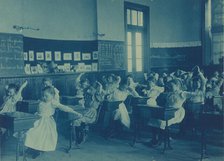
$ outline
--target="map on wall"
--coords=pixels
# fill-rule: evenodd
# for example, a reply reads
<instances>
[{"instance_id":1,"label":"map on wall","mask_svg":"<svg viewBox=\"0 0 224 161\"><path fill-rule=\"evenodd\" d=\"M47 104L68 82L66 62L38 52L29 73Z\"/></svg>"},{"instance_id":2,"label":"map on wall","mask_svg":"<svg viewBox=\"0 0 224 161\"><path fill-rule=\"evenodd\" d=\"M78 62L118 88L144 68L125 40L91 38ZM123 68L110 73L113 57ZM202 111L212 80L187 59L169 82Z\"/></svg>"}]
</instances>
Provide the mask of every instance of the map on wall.
<instances>
[{"instance_id":1,"label":"map on wall","mask_svg":"<svg viewBox=\"0 0 224 161\"><path fill-rule=\"evenodd\" d=\"M98 44L98 53L99 57L98 58L99 66L99 70L103 71L108 70L121 70L125 68L124 65L124 42L120 41L99 41Z\"/></svg>"},{"instance_id":2,"label":"map on wall","mask_svg":"<svg viewBox=\"0 0 224 161\"><path fill-rule=\"evenodd\" d=\"M24 63L23 44L23 36L21 35L16 34L0 33L0 72L1 76L16 75L24 73Z\"/></svg>"}]
</instances>

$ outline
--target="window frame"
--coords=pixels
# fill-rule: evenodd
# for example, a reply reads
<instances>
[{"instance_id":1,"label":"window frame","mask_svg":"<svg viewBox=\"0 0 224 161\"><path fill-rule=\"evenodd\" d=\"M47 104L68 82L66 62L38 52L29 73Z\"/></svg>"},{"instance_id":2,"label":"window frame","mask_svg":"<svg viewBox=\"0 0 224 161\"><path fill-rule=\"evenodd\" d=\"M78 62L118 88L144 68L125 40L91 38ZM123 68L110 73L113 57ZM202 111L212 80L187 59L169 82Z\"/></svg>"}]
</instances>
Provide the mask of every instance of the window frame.
<instances>
[{"instance_id":1,"label":"window frame","mask_svg":"<svg viewBox=\"0 0 224 161\"><path fill-rule=\"evenodd\" d=\"M125 34L125 46L126 68L128 73L139 73L148 72L150 69L150 54L149 35L150 37L149 32L150 28L149 27L149 7L138 4L128 2L124 2L124 12ZM128 60L127 45L128 47L127 40L127 34L128 32L135 33L139 32L142 33L142 47L143 45L142 52L142 70L141 72L137 72L136 69L136 62L132 64L132 71L130 72L128 72ZM131 10L134 10L139 11L143 13L143 26L138 26L138 11L137 14L137 25L132 25L131 22L132 24L131 15L130 17L130 24L127 24L127 10L130 9L130 14L131 14ZM132 59L134 59L137 61L136 58L136 54L134 54L132 52ZM132 49L132 51L136 50L134 49ZM133 39L132 37L132 41L133 43ZM132 62L135 61L133 60L132 60Z\"/></svg>"}]
</instances>

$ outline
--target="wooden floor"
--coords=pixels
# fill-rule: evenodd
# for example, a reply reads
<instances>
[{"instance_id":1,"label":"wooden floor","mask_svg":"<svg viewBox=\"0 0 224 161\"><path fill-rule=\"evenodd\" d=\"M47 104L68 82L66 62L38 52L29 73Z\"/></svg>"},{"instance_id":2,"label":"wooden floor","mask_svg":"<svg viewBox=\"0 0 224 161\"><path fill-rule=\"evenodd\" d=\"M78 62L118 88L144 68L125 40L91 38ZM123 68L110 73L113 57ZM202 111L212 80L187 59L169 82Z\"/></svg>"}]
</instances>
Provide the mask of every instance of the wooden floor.
<instances>
[{"instance_id":1,"label":"wooden floor","mask_svg":"<svg viewBox=\"0 0 224 161\"><path fill-rule=\"evenodd\" d=\"M80 149L71 150L69 154L64 152L64 148L66 148L68 144L68 140L61 136L59 136L58 144L56 151L44 153L40 156L34 161L195 161L199 160L200 156L200 143L191 139L187 138L183 139L172 139L171 143L174 149L168 151L164 154L162 154L162 146L154 149L146 146L142 143L138 143L133 147L129 146L130 140L126 139L112 139L106 140L96 134L92 133L89 136L86 142L82 144ZM15 138L9 138L4 145L2 152L2 156L0 159L0 161L15 161ZM224 161L224 147L219 145L213 145L209 144L207 148L208 150L208 158L204 159L204 161ZM34 160L32 159L28 158L27 161ZM148 141L148 139L143 139L143 141ZM21 156L19 160L23 160Z\"/></svg>"}]
</instances>

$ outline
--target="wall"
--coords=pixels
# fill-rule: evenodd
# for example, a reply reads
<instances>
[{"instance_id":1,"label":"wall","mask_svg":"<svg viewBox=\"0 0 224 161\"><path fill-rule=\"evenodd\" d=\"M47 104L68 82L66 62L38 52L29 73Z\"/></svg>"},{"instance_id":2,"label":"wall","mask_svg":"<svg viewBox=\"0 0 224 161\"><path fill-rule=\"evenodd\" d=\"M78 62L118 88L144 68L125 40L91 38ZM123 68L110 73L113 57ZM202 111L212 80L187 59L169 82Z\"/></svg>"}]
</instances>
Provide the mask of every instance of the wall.
<instances>
[{"instance_id":1,"label":"wall","mask_svg":"<svg viewBox=\"0 0 224 161\"><path fill-rule=\"evenodd\" d=\"M98 33L103 34L105 34L105 36L98 36L98 40L111 40L124 41L124 4L123 0L97 0L97 27Z\"/></svg>"},{"instance_id":2,"label":"wall","mask_svg":"<svg viewBox=\"0 0 224 161\"><path fill-rule=\"evenodd\" d=\"M199 0L169 0L169 2L168 2L164 0L155 0L150 3L150 31L151 37L150 37L152 45L154 44L152 43L161 43L182 42L196 42L201 41L201 1Z\"/></svg>"},{"instance_id":3,"label":"wall","mask_svg":"<svg viewBox=\"0 0 224 161\"><path fill-rule=\"evenodd\" d=\"M40 29L39 31L23 30L22 35L29 37L64 40L95 40L96 38L95 34L96 30L96 0L66 0L66 2L61 0L1 0L0 11L0 19L4 21L4 25L0 25L0 31L3 32L15 33L18 32L11 28L14 25L30 26L31 27Z\"/></svg>"},{"instance_id":4,"label":"wall","mask_svg":"<svg viewBox=\"0 0 224 161\"><path fill-rule=\"evenodd\" d=\"M98 40L111 40L124 41L124 0L66 0L66 2L61 0L40 0L36 1L24 0L1 0L0 11L0 19L5 21L0 26L0 32L18 33L11 27L16 24L18 25L29 26L36 28L40 28L40 31L23 30L23 34L28 37L65 40L96 40L97 36L93 33L105 34L105 36L98 36ZM150 7L150 37L151 43L181 42L192 41L201 41L201 6L200 4L201 0L169 0L169 4L166 0L127 0L127 1L140 4L145 5Z\"/></svg>"},{"instance_id":5,"label":"wall","mask_svg":"<svg viewBox=\"0 0 224 161\"><path fill-rule=\"evenodd\" d=\"M202 11L201 6L201 0L132 0L68 0L64 1L60 0L38 0L34 1L28 0L1 0L0 11L0 19L3 19L5 23L0 26L0 32L17 32L11 27L15 24L26 26L30 26L36 28L40 28L40 31L23 30L22 34L27 37L62 40L85 40L114 41L122 43L125 41L124 18L124 2L126 1L143 5L149 6L150 10L150 24L149 26L150 34L148 47L153 49L156 48L163 48L196 47L201 46L201 15ZM153 50L149 55L155 56L158 54ZM100 55L105 53L99 50ZM100 33L97 37L96 33Z\"/></svg>"},{"instance_id":6,"label":"wall","mask_svg":"<svg viewBox=\"0 0 224 161\"><path fill-rule=\"evenodd\" d=\"M106 35L102 37L98 37L99 40L113 40L124 41L124 1L135 3L147 6L149 6L150 10L150 24L149 28L150 32L150 40L152 47L160 45L164 45L164 43L179 42L183 44L183 42L189 42L188 46L196 46L200 45L201 37L201 0L169 0L169 2L162 0L97 0L97 16L98 32ZM175 43L170 45L175 46ZM177 46L182 44L176 44Z\"/></svg>"}]
</instances>

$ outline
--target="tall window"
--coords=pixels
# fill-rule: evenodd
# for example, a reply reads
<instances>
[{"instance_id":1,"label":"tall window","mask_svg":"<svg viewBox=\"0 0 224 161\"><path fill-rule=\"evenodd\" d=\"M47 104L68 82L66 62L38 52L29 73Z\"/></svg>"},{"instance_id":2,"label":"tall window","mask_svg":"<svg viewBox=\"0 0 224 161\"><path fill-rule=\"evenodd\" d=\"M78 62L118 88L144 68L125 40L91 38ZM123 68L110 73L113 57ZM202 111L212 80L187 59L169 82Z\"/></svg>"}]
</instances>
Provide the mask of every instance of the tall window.
<instances>
[{"instance_id":1,"label":"tall window","mask_svg":"<svg viewBox=\"0 0 224 161\"><path fill-rule=\"evenodd\" d=\"M126 42L127 62L127 71L130 72L143 72L144 68L144 61L146 50L147 44L146 46L147 40L147 31L148 21L147 23L148 15L148 8L143 6L125 2L125 8L126 38Z\"/></svg>"}]
</instances>

